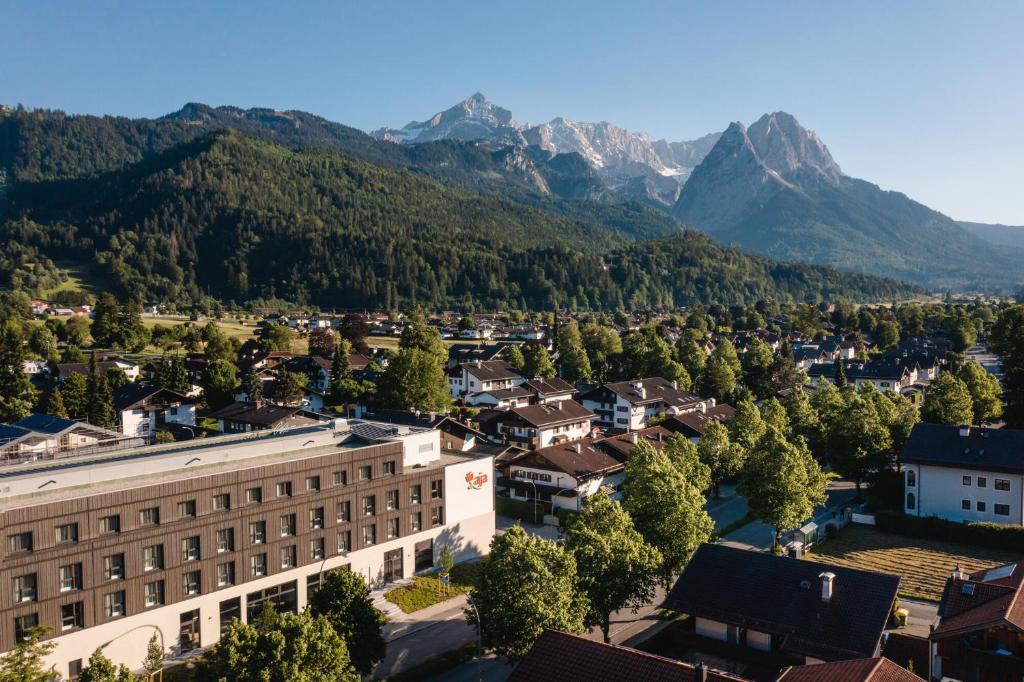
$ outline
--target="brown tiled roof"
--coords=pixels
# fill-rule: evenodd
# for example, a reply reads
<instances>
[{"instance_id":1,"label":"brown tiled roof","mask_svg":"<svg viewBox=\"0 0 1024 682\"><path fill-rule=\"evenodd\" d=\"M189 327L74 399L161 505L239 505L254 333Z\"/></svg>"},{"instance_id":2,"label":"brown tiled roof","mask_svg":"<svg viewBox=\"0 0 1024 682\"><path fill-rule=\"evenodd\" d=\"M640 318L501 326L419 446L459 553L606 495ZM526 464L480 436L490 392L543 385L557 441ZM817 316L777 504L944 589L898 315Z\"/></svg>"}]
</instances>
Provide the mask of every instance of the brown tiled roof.
<instances>
[{"instance_id":1,"label":"brown tiled roof","mask_svg":"<svg viewBox=\"0 0 1024 682\"><path fill-rule=\"evenodd\" d=\"M577 479L596 473L609 473L623 468L623 463L595 446L593 439L589 438L556 444L523 454L511 461L512 464L533 468L552 469L563 472Z\"/></svg>"},{"instance_id":2,"label":"brown tiled roof","mask_svg":"<svg viewBox=\"0 0 1024 682\"><path fill-rule=\"evenodd\" d=\"M553 630L545 630L508 678L509 682L564 682L568 680L614 682L694 682L698 680L697 669L691 664L661 657L634 649L595 641ZM710 682L743 682L744 678L708 669L706 679Z\"/></svg>"},{"instance_id":3,"label":"brown tiled roof","mask_svg":"<svg viewBox=\"0 0 1024 682\"><path fill-rule=\"evenodd\" d=\"M570 393L576 391L573 385L558 377L549 379L537 378L527 380L526 385L533 391L539 394L545 395L549 394Z\"/></svg>"},{"instance_id":4,"label":"brown tiled roof","mask_svg":"<svg viewBox=\"0 0 1024 682\"><path fill-rule=\"evenodd\" d=\"M595 399L601 399L595 395L606 392L610 392L635 405L664 402L671 406L687 406L699 404L702 400L699 396L673 387L671 382L661 377L651 377L647 378L606 384L584 397ZM643 390L643 396L635 385L640 384Z\"/></svg>"},{"instance_id":5,"label":"brown tiled roof","mask_svg":"<svg viewBox=\"0 0 1024 682\"><path fill-rule=\"evenodd\" d=\"M972 573L964 579L948 577L939 607L939 625L933 630L933 636L942 638L1002 625L1024 630L1024 572L1024 564L1018 563Z\"/></svg>"},{"instance_id":6,"label":"brown tiled roof","mask_svg":"<svg viewBox=\"0 0 1024 682\"><path fill-rule=\"evenodd\" d=\"M536 427L553 426L561 423L581 420L594 417L593 413L588 410L578 403L572 400L563 400L555 402L513 408L510 412L529 424Z\"/></svg>"},{"instance_id":7,"label":"brown tiled roof","mask_svg":"<svg viewBox=\"0 0 1024 682\"><path fill-rule=\"evenodd\" d=\"M738 549L722 545L702 544L665 599L665 606L676 611L777 635L783 638L782 651L827 660L841 660L874 655L883 630L888 621L900 582L898 576L776 556L766 553ZM831 600L823 602L821 574L827 572L835 575Z\"/></svg>"},{"instance_id":8,"label":"brown tiled roof","mask_svg":"<svg viewBox=\"0 0 1024 682\"><path fill-rule=\"evenodd\" d=\"M921 682L921 678L885 657L876 657L832 662L823 664L797 666L786 669L778 679L778 682Z\"/></svg>"},{"instance_id":9,"label":"brown tiled roof","mask_svg":"<svg viewBox=\"0 0 1024 682\"><path fill-rule=\"evenodd\" d=\"M613 457L622 462L626 461L637 443L646 441L658 449L663 448L670 437L675 435L669 430L659 425L640 430L601 439L595 443L596 447L606 451Z\"/></svg>"},{"instance_id":10,"label":"brown tiled roof","mask_svg":"<svg viewBox=\"0 0 1024 682\"><path fill-rule=\"evenodd\" d=\"M503 360L492 360L490 361L478 361L463 363L459 366L473 375L482 381L492 381L519 378L520 376L509 363Z\"/></svg>"},{"instance_id":11,"label":"brown tiled roof","mask_svg":"<svg viewBox=\"0 0 1024 682\"><path fill-rule=\"evenodd\" d=\"M707 425L713 421L724 423L730 422L735 417L735 408L726 404L720 404L705 411L697 410L673 416L666 420L666 427L674 431L703 435Z\"/></svg>"}]
</instances>

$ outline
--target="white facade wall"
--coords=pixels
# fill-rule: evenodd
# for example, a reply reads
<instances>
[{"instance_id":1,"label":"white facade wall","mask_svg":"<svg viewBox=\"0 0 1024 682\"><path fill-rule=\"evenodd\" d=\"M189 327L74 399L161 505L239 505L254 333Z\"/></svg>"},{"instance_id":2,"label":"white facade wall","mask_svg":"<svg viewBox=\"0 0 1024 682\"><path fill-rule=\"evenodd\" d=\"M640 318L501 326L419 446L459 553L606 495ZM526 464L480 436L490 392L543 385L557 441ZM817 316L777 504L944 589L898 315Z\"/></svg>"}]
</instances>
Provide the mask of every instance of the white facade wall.
<instances>
[{"instance_id":1,"label":"white facade wall","mask_svg":"<svg viewBox=\"0 0 1024 682\"><path fill-rule=\"evenodd\" d=\"M957 522L970 521L1024 525L1024 476L1017 474L1009 474L979 469L967 469L915 464L905 464L904 469L904 513L920 516L935 516ZM1008 506L1008 515L996 514L996 504ZM996 489L996 480L1009 482L1009 490ZM969 509L963 509L965 499L969 504ZM965 477L969 478L970 485L965 484ZM984 509L979 509L979 502L983 503ZM910 495L914 495L912 507ZM979 478L984 479L982 487Z\"/></svg>"}]
</instances>

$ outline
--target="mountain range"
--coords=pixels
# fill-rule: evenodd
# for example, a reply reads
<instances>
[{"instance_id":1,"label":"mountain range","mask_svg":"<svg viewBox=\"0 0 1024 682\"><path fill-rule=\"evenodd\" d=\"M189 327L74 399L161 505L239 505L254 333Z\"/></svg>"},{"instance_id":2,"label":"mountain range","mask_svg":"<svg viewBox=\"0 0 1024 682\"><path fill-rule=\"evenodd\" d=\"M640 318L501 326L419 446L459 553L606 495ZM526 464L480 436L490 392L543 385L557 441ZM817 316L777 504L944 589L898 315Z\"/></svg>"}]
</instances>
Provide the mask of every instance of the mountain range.
<instances>
[{"instance_id":1,"label":"mountain range","mask_svg":"<svg viewBox=\"0 0 1024 682\"><path fill-rule=\"evenodd\" d=\"M734 122L723 132L684 142L653 141L644 133L630 132L608 123L583 123L559 117L540 125L518 124L509 110L496 106L479 93L423 122L413 122L400 129L381 128L373 136L414 146L424 140L457 139L480 144L579 154L612 195L656 207L723 242L780 259L826 263L843 269L906 279L936 289L1012 290L1024 283L1024 239L1011 228L960 223L903 195L845 175L823 141L786 112L767 113L749 127ZM607 196L593 190L592 197Z\"/></svg>"}]
</instances>

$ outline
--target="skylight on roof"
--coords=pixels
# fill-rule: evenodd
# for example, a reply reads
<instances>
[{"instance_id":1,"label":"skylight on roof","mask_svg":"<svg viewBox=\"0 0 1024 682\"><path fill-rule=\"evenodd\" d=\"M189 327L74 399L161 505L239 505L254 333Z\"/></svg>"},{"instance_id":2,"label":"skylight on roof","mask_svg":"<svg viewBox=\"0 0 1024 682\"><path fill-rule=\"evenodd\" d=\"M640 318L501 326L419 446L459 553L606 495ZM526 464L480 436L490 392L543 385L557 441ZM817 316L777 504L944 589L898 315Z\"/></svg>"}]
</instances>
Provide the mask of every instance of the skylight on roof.
<instances>
[{"instance_id":1,"label":"skylight on roof","mask_svg":"<svg viewBox=\"0 0 1024 682\"><path fill-rule=\"evenodd\" d=\"M982 579L983 583L1010 577L1016 568L1016 564L1010 564L994 568L986 572Z\"/></svg>"},{"instance_id":2,"label":"skylight on roof","mask_svg":"<svg viewBox=\"0 0 1024 682\"><path fill-rule=\"evenodd\" d=\"M972 596L974 592L975 588L975 583L963 583L961 590L962 594L966 596Z\"/></svg>"}]
</instances>

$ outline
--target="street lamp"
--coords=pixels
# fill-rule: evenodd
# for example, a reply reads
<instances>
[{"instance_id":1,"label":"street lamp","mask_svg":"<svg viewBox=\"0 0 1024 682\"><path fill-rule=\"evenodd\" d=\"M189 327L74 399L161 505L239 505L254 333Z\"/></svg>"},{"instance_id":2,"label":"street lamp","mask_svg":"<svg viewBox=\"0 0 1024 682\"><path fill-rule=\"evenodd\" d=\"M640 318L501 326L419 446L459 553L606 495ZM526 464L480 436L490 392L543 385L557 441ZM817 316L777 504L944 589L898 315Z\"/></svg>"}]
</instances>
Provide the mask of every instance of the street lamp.
<instances>
[{"instance_id":1,"label":"street lamp","mask_svg":"<svg viewBox=\"0 0 1024 682\"><path fill-rule=\"evenodd\" d=\"M477 607L471 601L469 604L473 610L477 621L477 642L478 646L477 651L477 663L478 679L482 682L483 679L481 667L482 663L482 622Z\"/></svg>"},{"instance_id":2,"label":"street lamp","mask_svg":"<svg viewBox=\"0 0 1024 682\"><path fill-rule=\"evenodd\" d=\"M525 482L533 486L534 494L534 524L537 525L537 512L538 496L536 484L532 479L526 478Z\"/></svg>"}]
</instances>

